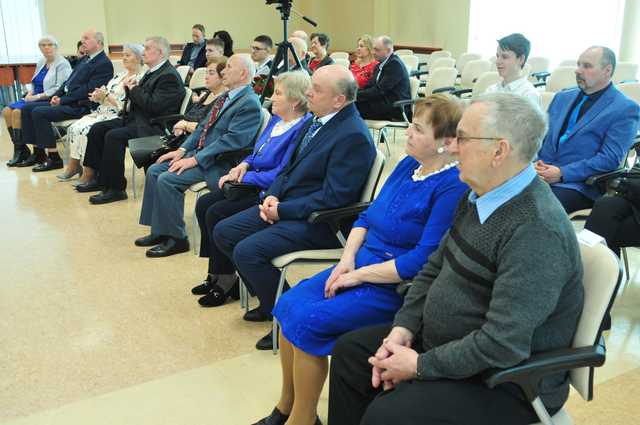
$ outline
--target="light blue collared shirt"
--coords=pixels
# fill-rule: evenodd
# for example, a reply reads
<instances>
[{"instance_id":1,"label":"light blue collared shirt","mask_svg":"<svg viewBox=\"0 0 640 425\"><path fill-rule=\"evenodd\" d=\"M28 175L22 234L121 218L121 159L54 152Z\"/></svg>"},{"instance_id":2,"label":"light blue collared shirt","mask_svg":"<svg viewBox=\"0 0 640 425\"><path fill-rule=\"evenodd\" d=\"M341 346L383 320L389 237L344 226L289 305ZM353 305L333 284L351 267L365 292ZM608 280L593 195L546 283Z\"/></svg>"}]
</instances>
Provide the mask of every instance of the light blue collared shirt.
<instances>
[{"instance_id":1,"label":"light blue collared shirt","mask_svg":"<svg viewBox=\"0 0 640 425\"><path fill-rule=\"evenodd\" d=\"M522 192L537 176L533 164L529 164L525 169L499 186L479 197L474 191L471 191L468 198L469 202L475 204L477 209L480 222L482 224L501 206Z\"/></svg>"}]
</instances>

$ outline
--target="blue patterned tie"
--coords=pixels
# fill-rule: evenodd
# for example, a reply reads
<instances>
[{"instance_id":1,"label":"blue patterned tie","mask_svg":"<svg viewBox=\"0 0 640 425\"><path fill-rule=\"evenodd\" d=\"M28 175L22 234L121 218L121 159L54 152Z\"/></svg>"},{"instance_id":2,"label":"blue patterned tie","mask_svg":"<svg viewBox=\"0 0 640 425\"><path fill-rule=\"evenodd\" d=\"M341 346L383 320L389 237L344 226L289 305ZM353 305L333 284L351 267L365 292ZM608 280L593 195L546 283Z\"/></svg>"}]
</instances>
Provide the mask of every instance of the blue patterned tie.
<instances>
[{"instance_id":1,"label":"blue patterned tie","mask_svg":"<svg viewBox=\"0 0 640 425\"><path fill-rule=\"evenodd\" d=\"M300 144L299 153L302 153L313 137L313 136L318 129L323 125L321 121L320 120L316 118L313 122L309 127L305 135Z\"/></svg>"},{"instance_id":2,"label":"blue patterned tie","mask_svg":"<svg viewBox=\"0 0 640 425\"><path fill-rule=\"evenodd\" d=\"M566 129L564 133L559 140L559 144L562 145L567 139L570 133L577 122L579 113L581 108L585 102L589 97L586 95L582 94L582 97L580 101L576 106L572 112L569 119Z\"/></svg>"}]
</instances>

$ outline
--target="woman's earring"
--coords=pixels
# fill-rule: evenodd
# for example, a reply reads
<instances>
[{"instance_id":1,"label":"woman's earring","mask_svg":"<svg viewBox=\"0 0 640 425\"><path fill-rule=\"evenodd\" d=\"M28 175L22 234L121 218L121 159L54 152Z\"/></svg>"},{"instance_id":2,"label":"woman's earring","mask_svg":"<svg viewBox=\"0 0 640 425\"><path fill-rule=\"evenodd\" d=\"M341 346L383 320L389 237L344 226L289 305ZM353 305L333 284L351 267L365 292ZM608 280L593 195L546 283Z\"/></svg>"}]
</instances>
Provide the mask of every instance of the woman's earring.
<instances>
[{"instance_id":1,"label":"woman's earring","mask_svg":"<svg viewBox=\"0 0 640 425\"><path fill-rule=\"evenodd\" d=\"M437 148L437 153L439 154L443 154L445 152L445 148L441 146Z\"/></svg>"}]
</instances>

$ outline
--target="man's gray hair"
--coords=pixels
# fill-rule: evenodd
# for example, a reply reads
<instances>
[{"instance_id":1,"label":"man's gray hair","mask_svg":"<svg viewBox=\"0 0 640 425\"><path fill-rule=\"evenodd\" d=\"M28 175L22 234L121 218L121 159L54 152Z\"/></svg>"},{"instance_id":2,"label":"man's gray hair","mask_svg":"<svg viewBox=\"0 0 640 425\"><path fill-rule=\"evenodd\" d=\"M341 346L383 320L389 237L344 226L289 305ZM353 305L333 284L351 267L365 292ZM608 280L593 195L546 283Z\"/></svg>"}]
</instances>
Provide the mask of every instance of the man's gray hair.
<instances>
[{"instance_id":1,"label":"man's gray hair","mask_svg":"<svg viewBox=\"0 0 640 425\"><path fill-rule=\"evenodd\" d=\"M357 96L358 87L357 83L355 79L351 73L344 75L344 78L339 78L335 80L335 89L337 94L341 94L345 96L346 103L351 103L355 101Z\"/></svg>"},{"instance_id":2,"label":"man's gray hair","mask_svg":"<svg viewBox=\"0 0 640 425\"><path fill-rule=\"evenodd\" d=\"M101 32L95 32L95 38L98 43L102 46L104 47L104 43L105 39L104 34Z\"/></svg>"},{"instance_id":3,"label":"man's gray hair","mask_svg":"<svg viewBox=\"0 0 640 425\"><path fill-rule=\"evenodd\" d=\"M387 35L382 35L378 37L380 41L385 48L390 48L393 52L394 46L394 44L392 39Z\"/></svg>"},{"instance_id":4,"label":"man's gray hair","mask_svg":"<svg viewBox=\"0 0 640 425\"><path fill-rule=\"evenodd\" d=\"M234 56L238 57L239 61L240 59L248 72L248 79L247 83L251 81L254 78L256 70L255 64L251 58L250 54L246 53L238 53L233 55Z\"/></svg>"},{"instance_id":5,"label":"man's gray hair","mask_svg":"<svg viewBox=\"0 0 640 425\"><path fill-rule=\"evenodd\" d=\"M491 93L479 97L470 103L481 103L487 105L488 113L482 122L485 133L488 137L500 137L509 141L517 158L524 162L531 162L537 154L547 130L547 122L546 117L540 107L527 98L511 93Z\"/></svg>"},{"instance_id":6,"label":"man's gray hair","mask_svg":"<svg viewBox=\"0 0 640 425\"><path fill-rule=\"evenodd\" d=\"M590 48L598 48L602 50L602 55L601 59L600 64L603 69L608 65L612 65L611 76L614 74L616 66L616 56L614 52L610 48L603 46L593 46Z\"/></svg>"},{"instance_id":7,"label":"man's gray hair","mask_svg":"<svg viewBox=\"0 0 640 425\"><path fill-rule=\"evenodd\" d=\"M168 41L165 37L159 36L149 36L151 37L147 37L145 41L154 43L157 47L161 50L163 59L165 60L169 58L170 46L169 42Z\"/></svg>"},{"instance_id":8,"label":"man's gray hair","mask_svg":"<svg viewBox=\"0 0 640 425\"><path fill-rule=\"evenodd\" d=\"M44 42L48 42L52 44L56 48L60 47L59 46L58 40L53 36L48 34L47 35L43 35L38 41L38 45L42 44Z\"/></svg>"},{"instance_id":9,"label":"man's gray hair","mask_svg":"<svg viewBox=\"0 0 640 425\"><path fill-rule=\"evenodd\" d=\"M285 97L295 102L296 100L298 103L295 109L299 112L304 113L308 112L308 101L306 93L311 86L311 79L307 73L303 71L291 71L289 72L282 73L274 77L276 84L282 87Z\"/></svg>"}]
</instances>

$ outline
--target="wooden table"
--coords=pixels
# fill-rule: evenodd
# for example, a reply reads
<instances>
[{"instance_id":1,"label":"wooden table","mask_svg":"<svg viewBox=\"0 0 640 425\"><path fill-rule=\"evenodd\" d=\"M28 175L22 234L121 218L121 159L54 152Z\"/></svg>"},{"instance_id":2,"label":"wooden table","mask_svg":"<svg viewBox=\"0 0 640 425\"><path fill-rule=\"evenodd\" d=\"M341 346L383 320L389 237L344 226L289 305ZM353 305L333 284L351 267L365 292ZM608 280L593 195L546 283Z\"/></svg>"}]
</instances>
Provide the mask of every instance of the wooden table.
<instances>
[{"instance_id":1,"label":"wooden table","mask_svg":"<svg viewBox=\"0 0 640 425\"><path fill-rule=\"evenodd\" d=\"M1 93L2 103L7 104L11 103L11 100L15 101L21 98L21 85L30 83L33 77L39 56L10 56L0 58L0 87L6 88L11 87L11 89L7 94L10 99L5 99L5 93Z\"/></svg>"}]
</instances>

